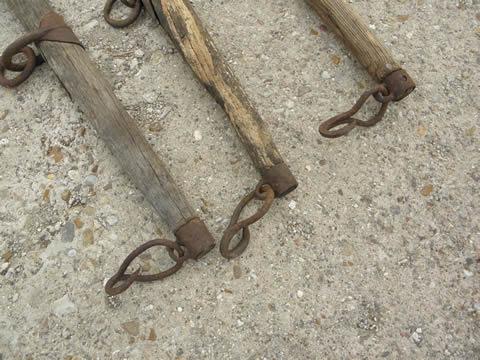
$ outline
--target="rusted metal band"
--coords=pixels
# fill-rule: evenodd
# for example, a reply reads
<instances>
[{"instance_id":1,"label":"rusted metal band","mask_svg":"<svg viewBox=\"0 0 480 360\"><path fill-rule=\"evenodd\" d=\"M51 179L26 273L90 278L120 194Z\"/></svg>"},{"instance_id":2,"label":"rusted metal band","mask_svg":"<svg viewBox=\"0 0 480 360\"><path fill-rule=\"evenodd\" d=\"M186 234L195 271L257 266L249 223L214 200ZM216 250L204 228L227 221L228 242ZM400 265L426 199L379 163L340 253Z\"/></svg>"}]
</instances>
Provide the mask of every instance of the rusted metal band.
<instances>
[{"instance_id":1,"label":"rusted metal band","mask_svg":"<svg viewBox=\"0 0 480 360\"><path fill-rule=\"evenodd\" d=\"M179 245L185 248L186 257L197 260L205 255L215 247L215 241L203 221L198 218L193 218L187 223L179 228L175 233L176 238Z\"/></svg>"},{"instance_id":2,"label":"rusted metal band","mask_svg":"<svg viewBox=\"0 0 480 360\"><path fill-rule=\"evenodd\" d=\"M284 163L280 163L270 168L266 169L261 172L262 178L262 183L270 185L274 191L276 197L282 197L286 195L294 190L298 187L298 183L288 166Z\"/></svg>"},{"instance_id":3,"label":"rusted metal band","mask_svg":"<svg viewBox=\"0 0 480 360\"><path fill-rule=\"evenodd\" d=\"M383 79L383 83L387 89L389 93L393 95L392 101L396 102L403 99L414 91L416 87L414 80L410 76L403 68L399 70L395 71Z\"/></svg>"},{"instance_id":4,"label":"rusted metal band","mask_svg":"<svg viewBox=\"0 0 480 360\"><path fill-rule=\"evenodd\" d=\"M44 62L42 56L36 56L34 52L28 45L35 43L37 45L43 41L67 43L83 46L70 27L66 25L62 16L54 12L50 12L43 16L40 22L39 29L20 38L7 47L0 58L0 86L11 88L22 84L32 74L36 66ZM13 63L13 57L21 52L26 56L27 60L22 63ZM6 78L4 74L6 70L12 71L21 73L16 78L10 79Z\"/></svg>"}]
</instances>

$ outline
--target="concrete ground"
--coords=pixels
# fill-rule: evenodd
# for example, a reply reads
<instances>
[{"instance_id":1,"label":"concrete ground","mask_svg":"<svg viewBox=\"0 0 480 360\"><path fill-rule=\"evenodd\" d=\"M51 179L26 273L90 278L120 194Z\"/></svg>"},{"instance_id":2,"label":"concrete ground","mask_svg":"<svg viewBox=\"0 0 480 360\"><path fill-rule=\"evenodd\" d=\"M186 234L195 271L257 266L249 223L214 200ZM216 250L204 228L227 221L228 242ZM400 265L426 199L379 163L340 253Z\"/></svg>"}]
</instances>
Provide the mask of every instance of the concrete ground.
<instances>
[{"instance_id":1,"label":"concrete ground","mask_svg":"<svg viewBox=\"0 0 480 360\"><path fill-rule=\"evenodd\" d=\"M191 2L258 108L300 184L297 191L277 201L265 219L252 227L252 243L243 256L235 261L224 260L216 249L199 262L189 262L178 274L160 283L135 285L127 292L113 299L104 295L103 284L131 249L161 234L171 240L174 236L124 174L110 152L68 96L48 66L40 67L28 82L14 90L0 90L0 359L480 359L480 156L479 152L480 8L479 0L352 1L353 5L419 83L415 93L389 109L386 119L375 128L354 130L349 136L334 140L321 138L317 131L319 121L351 106L360 93L374 82L303 1L220 1L196 0ZM117 93L218 241L237 202L260 178L222 110L195 78L163 31L145 13L133 26L119 31L104 24L101 1L51 0L85 44L93 60L111 80ZM0 6L0 43L2 49L25 31L3 2ZM158 252L142 259L142 266L153 271L167 258Z\"/></svg>"}]
</instances>

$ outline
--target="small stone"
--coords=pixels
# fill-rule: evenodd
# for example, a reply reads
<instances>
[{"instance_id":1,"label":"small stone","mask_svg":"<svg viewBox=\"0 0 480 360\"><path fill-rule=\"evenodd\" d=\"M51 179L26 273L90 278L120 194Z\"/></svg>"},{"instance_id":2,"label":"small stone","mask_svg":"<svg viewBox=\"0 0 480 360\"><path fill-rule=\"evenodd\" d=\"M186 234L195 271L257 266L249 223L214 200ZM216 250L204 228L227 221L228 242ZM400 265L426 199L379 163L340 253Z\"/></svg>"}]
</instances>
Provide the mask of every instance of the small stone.
<instances>
[{"instance_id":1,"label":"small stone","mask_svg":"<svg viewBox=\"0 0 480 360\"><path fill-rule=\"evenodd\" d=\"M193 135L194 135L195 142L196 141L201 141L203 137L202 136L201 131L197 129L198 130L195 130Z\"/></svg>"},{"instance_id":2,"label":"small stone","mask_svg":"<svg viewBox=\"0 0 480 360\"><path fill-rule=\"evenodd\" d=\"M305 293L301 290L298 290L297 293L297 297L299 298L303 298L304 294Z\"/></svg>"},{"instance_id":3,"label":"small stone","mask_svg":"<svg viewBox=\"0 0 480 360\"><path fill-rule=\"evenodd\" d=\"M177 311L179 312L183 312L183 308L181 307L177 307Z\"/></svg>"},{"instance_id":4,"label":"small stone","mask_svg":"<svg viewBox=\"0 0 480 360\"><path fill-rule=\"evenodd\" d=\"M1 275L5 275L7 272L10 266L10 263L8 262L3 263L0 267L0 273Z\"/></svg>"},{"instance_id":5,"label":"small stone","mask_svg":"<svg viewBox=\"0 0 480 360\"><path fill-rule=\"evenodd\" d=\"M109 215L108 217L107 215L106 221L108 225L113 226L117 224L118 222L118 218L114 215Z\"/></svg>"},{"instance_id":6,"label":"small stone","mask_svg":"<svg viewBox=\"0 0 480 360\"><path fill-rule=\"evenodd\" d=\"M293 108L295 104L292 100L288 100L286 103L287 108L291 109Z\"/></svg>"},{"instance_id":7,"label":"small stone","mask_svg":"<svg viewBox=\"0 0 480 360\"><path fill-rule=\"evenodd\" d=\"M0 114L0 121L4 120L7 116L9 114L9 110L4 110L6 111L2 111Z\"/></svg>"},{"instance_id":8,"label":"small stone","mask_svg":"<svg viewBox=\"0 0 480 360\"><path fill-rule=\"evenodd\" d=\"M11 250L8 250L2 255L2 259L6 262L10 262L10 261L13 256L13 252Z\"/></svg>"},{"instance_id":9,"label":"small stone","mask_svg":"<svg viewBox=\"0 0 480 360\"><path fill-rule=\"evenodd\" d=\"M426 197L430 195L433 191L433 185L431 184L429 184L425 186L420 190L421 195Z\"/></svg>"},{"instance_id":10,"label":"small stone","mask_svg":"<svg viewBox=\"0 0 480 360\"><path fill-rule=\"evenodd\" d=\"M237 325L240 327L244 325L244 322L239 319L237 321Z\"/></svg>"},{"instance_id":11,"label":"small stone","mask_svg":"<svg viewBox=\"0 0 480 360\"><path fill-rule=\"evenodd\" d=\"M54 163L58 163L62 161L64 157L62 153L61 148L58 146L53 146L48 149L47 154L49 156L56 162Z\"/></svg>"},{"instance_id":12,"label":"small stone","mask_svg":"<svg viewBox=\"0 0 480 360\"><path fill-rule=\"evenodd\" d=\"M88 206L84 208L84 213L87 215L91 216L95 215L96 210L94 210L96 209L90 206Z\"/></svg>"},{"instance_id":13,"label":"small stone","mask_svg":"<svg viewBox=\"0 0 480 360\"><path fill-rule=\"evenodd\" d=\"M93 245L94 241L94 234L92 229L86 229L83 233L83 242L84 246L88 246Z\"/></svg>"},{"instance_id":14,"label":"small stone","mask_svg":"<svg viewBox=\"0 0 480 360\"><path fill-rule=\"evenodd\" d=\"M142 49L136 49L134 53L137 58L142 58L144 55L144 51L140 50Z\"/></svg>"},{"instance_id":15,"label":"small stone","mask_svg":"<svg viewBox=\"0 0 480 360\"><path fill-rule=\"evenodd\" d=\"M308 172L310 172L312 169L313 168L309 165L306 165L305 167Z\"/></svg>"},{"instance_id":16,"label":"small stone","mask_svg":"<svg viewBox=\"0 0 480 360\"><path fill-rule=\"evenodd\" d=\"M422 334L423 332L421 328L417 328L415 331L415 332L412 333L411 338L413 341L417 346L420 345L423 340L423 336Z\"/></svg>"},{"instance_id":17,"label":"small stone","mask_svg":"<svg viewBox=\"0 0 480 360\"><path fill-rule=\"evenodd\" d=\"M50 188L49 188L45 189L45 190L43 194L43 201L45 202L49 202L50 200Z\"/></svg>"},{"instance_id":18,"label":"small stone","mask_svg":"<svg viewBox=\"0 0 480 360\"><path fill-rule=\"evenodd\" d=\"M332 55L331 58L332 63L335 65L339 65L341 62L341 58L337 55Z\"/></svg>"},{"instance_id":19,"label":"small stone","mask_svg":"<svg viewBox=\"0 0 480 360\"><path fill-rule=\"evenodd\" d=\"M291 210L294 210L296 207L297 203L293 200L291 201L290 201L289 205L288 205Z\"/></svg>"},{"instance_id":20,"label":"small stone","mask_svg":"<svg viewBox=\"0 0 480 360\"><path fill-rule=\"evenodd\" d=\"M59 317L62 316L67 315L75 311L76 307L74 303L69 299L68 295L64 295L63 297L53 302L53 308L52 310L55 315Z\"/></svg>"},{"instance_id":21,"label":"small stone","mask_svg":"<svg viewBox=\"0 0 480 360\"><path fill-rule=\"evenodd\" d=\"M422 137L424 137L427 133L427 128L423 126L419 126L417 129L417 134Z\"/></svg>"},{"instance_id":22,"label":"small stone","mask_svg":"<svg viewBox=\"0 0 480 360\"><path fill-rule=\"evenodd\" d=\"M322 78L325 79L330 79L330 75L327 71L323 71L321 75Z\"/></svg>"},{"instance_id":23,"label":"small stone","mask_svg":"<svg viewBox=\"0 0 480 360\"><path fill-rule=\"evenodd\" d=\"M97 182L98 180L97 176L93 175L90 175L85 178L85 184L90 186L94 186Z\"/></svg>"},{"instance_id":24,"label":"small stone","mask_svg":"<svg viewBox=\"0 0 480 360\"><path fill-rule=\"evenodd\" d=\"M155 331L152 327L149 332L149 334L147 340L151 341L155 341L157 338L157 336Z\"/></svg>"},{"instance_id":25,"label":"small stone","mask_svg":"<svg viewBox=\"0 0 480 360\"><path fill-rule=\"evenodd\" d=\"M465 278L468 278L473 277L474 274L472 274L474 273L466 269L463 270Z\"/></svg>"},{"instance_id":26,"label":"small stone","mask_svg":"<svg viewBox=\"0 0 480 360\"><path fill-rule=\"evenodd\" d=\"M71 197L71 192L68 190L66 190L62 192L61 196L62 200L66 202L67 203L68 203Z\"/></svg>"},{"instance_id":27,"label":"small stone","mask_svg":"<svg viewBox=\"0 0 480 360\"><path fill-rule=\"evenodd\" d=\"M74 223L70 222L67 222L64 226L62 234L62 242L72 242L75 236L75 227Z\"/></svg>"},{"instance_id":28,"label":"small stone","mask_svg":"<svg viewBox=\"0 0 480 360\"><path fill-rule=\"evenodd\" d=\"M130 335L132 336L136 336L139 334L140 326L139 322L137 320L134 320L126 322L122 324L121 323L122 328Z\"/></svg>"},{"instance_id":29,"label":"small stone","mask_svg":"<svg viewBox=\"0 0 480 360\"><path fill-rule=\"evenodd\" d=\"M475 135L476 129L475 127L470 127L472 128L467 129L465 133L467 135L465 136L472 137Z\"/></svg>"},{"instance_id":30,"label":"small stone","mask_svg":"<svg viewBox=\"0 0 480 360\"><path fill-rule=\"evenodd\" d=\"M79 229L81 229L84 225L84 224L80 218L75 218L73 222L74 223L76 228Z\"/></svg>"},{"instance_id":31,"label":"small stone","mask_svg":"<svg viewBox=\"0 0 480 360\"><path fill-rule=\"evenodd\" d=\"M67 253L68 256L71 257L75 257L77 255L77 251L74 249L70 249Z\"/></svg>"},{"instance_id":32,"label":"small stone","mask_svg":"<svg viewBox=\"0 0 480 360\"><path fill-rule=\"evenodd\" d=\"M397 18L398 21L401 22L406 22L409 18L411 16L407 15L398 15Z\"/></svg>"}]
</instances>

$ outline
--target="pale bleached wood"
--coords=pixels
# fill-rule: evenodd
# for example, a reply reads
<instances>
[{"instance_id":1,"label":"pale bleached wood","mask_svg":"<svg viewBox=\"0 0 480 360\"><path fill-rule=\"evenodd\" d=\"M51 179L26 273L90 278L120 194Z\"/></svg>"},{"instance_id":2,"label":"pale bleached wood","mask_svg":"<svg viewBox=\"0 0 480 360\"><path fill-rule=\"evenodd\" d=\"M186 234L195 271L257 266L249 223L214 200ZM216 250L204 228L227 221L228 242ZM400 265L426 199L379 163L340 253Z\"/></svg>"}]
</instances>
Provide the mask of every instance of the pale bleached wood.
<instances>
[{"instance_id":1,"label":"pale bleached wood","mask_svg":"<svg viewBox=\"0 0 480 360\"><path fill-rule=\"evenodd\" d=\"M116 96L110 84L90 59L86 51L77 45L46 42L42 42L39 47L42 54L72 98L80 107L94 126L100 136L118 160L121 166L164 220L168 223L171 230L175 231L195 215L183 194L176 185L164 164L155 153ZM40 20L44 15L52 10L47 0L5 0L11 9L28 30L32 31L38 28Z\"/></svg>"},{"instance_id":2,"label":"pale bleached wood","mask_svg":"<svg viewBox=\"0 0 480 360\"><path fill-rule=\"evenodd\" d=\"M402 69L401 67L394 59L392 55L370 30L364 21L352 7L343 0L305 0L317 13L330 29L336 33L346 44L355 55L359 61L378 82L382 82L386 77L396 70Z\"/></svg>"},{"instance_id":3,"label":"pale bleached wood","mask_svg":"<svg viewBox=\"0 0 480 360\"><path fill-rule=\"evenodd\" d=\"M193 9L187 0L143 0L144 4L152 15L157 18L164 29L178 48L198 78L215 98L225 111L258 170L262 173L276 165L284 163L282 158L272 139L271 135L262 119L243 89L241 85L215 46L211 38Z\"/></svg>"}]
</instances>

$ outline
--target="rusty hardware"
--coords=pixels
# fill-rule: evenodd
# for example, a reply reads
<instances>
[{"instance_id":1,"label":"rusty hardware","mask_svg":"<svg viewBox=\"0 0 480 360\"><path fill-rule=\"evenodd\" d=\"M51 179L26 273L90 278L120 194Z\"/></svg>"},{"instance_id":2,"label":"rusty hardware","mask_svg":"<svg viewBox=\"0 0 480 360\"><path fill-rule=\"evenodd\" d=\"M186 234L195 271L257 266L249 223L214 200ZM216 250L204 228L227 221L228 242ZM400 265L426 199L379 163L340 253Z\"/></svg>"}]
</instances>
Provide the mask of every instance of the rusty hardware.
<instances>
[{"instance_id":1,"label":"rusty hardware","mask_svg":"<svg viewBox=\"0 0 480 360\"><path fill-rule=\"evenodd\" d=\"M106 22L112 26L112 27L119 28L127 27L136 21L140 14L143 7L142 0L120 0L124 5L132 9L131 13L124 19L115 19L111 17L111 13L114 5L118 0L107 0L105 4L103 12Z\"/></svg>"},{"instance_id":2,"label":"rusty hardware","mask_svg":"<svg viewBox=\"0 0 480 360\"><path fill-rule=\"evenodd\" d=\"M270 168L262 170L262 179L255 190L246 195L237 206L231 218L230 224L225 231L220 244L220 251L223 256L228 259L232 259L238 257L245 251L248 246L250 238L250 233L249 226L258 221L265 216L271 207L275 197L281 197L286 195L297 188L298 184L295 178L286 164L282 162ZM261 200L263 203L259 210L252 216L242 221L239 221L240 216L245 207L254 200ZM237 245L230 249L231 242L236 234L242 231L242 235Z\"/></svg>"},{"instance_id":3,"label":"rusty hardware","mask_svg":"<svg viewBox=\"0 0 480 360\"><path fill-rule=\"evenodd\" d=\"M220 251L223 257L230 259L236 258L242 254L248 246L250 238L249 226L258 221L268 212L271 207L275 197L275 193L272 187L262 181L257 186L255 190L251 192L242 199L236 208L233 214L229 225L224 233L220 243ZM240 216L245 207L253 200L261 200L263 203L259 210L253 215L245 220L239 221ZM240 240L237 245L232 248L230 246L232 240L238 232L242 231L242 235Z\"/></svg>"},{"instance_id":4,"label":"rusty hardware","mask_svg":"<svg viewBox=\"0 0 480 360\"><path fill-rule=\"evenodd\" d=\"M179 228L175 233L177 240L173 241L162 239L158 239L152 240L140 246L130 253L123 262L116 274L111 277L107 282L105 286L105 290L108 295L113 296L117 295L125 291L135 282L151 282L164 279L174 274L181 269L185 261L189 259L197 260L204 256L215 246L215 242L205 225L199 218L192 218L184 225ZM175 265L164 271L154 274L141 274L140 268L131 273L126 273L129 266L136 258L149 249L158 246L162 246L166 248L171 259L175 261Z\"/></svg>"},{"instance_id":5,"label":"rusty hardware","mask_svg":"<svg viewBox=\"0 0 480 360\"><path fill-rule=\"evenodd\" d=\"M390 103L400 101L411 93L415 88L415 84L409 75L403 70L397 70L385 78L382 84L378 84L371 89L362 94L362 95L355 105L348 111L340 114L327 120L320 125L319 131L324 137L331 138L336 138L346 135L357 126L364 127L370 127L375 125L382 120ZM353 117L363 106L370 97L373 96L381 105L380 109L377 114L366 121L357 119ZM339 129L333 130L341 125L345 125Z\"/></svg>"},{"instance_id":6,"label":"rusty hardware","mask_svg":"<svg viewBox=\"0 0 480 360\"><path fill-rule=\"evenodd\" d=\"M0 58L0 85L4 87L11 88L15 87L26 81L33 72L36 66L41 64L45 61L40 55L36 55L33 49L28 45L33 44L37 44L43 41L67 43L75 44L84 47L70 28L65 23L62 16L54 12L48 12L42 19L38 30L27 34L17 40L7 47ZM13 61L14 56L21 53L26 57L26 61L19 63ZM6 70L21 73L12 79L8 79L5 75Z\"/></svg>"}]
</instances>

